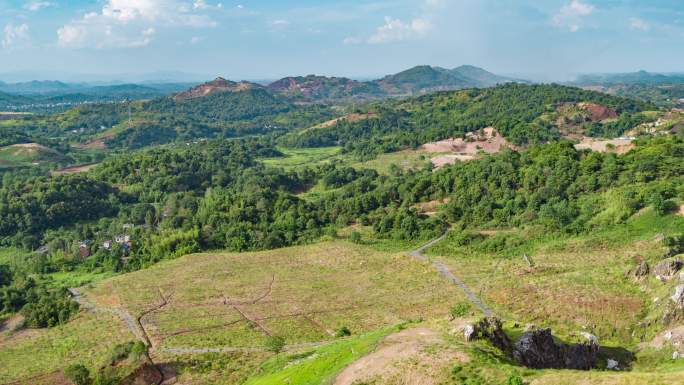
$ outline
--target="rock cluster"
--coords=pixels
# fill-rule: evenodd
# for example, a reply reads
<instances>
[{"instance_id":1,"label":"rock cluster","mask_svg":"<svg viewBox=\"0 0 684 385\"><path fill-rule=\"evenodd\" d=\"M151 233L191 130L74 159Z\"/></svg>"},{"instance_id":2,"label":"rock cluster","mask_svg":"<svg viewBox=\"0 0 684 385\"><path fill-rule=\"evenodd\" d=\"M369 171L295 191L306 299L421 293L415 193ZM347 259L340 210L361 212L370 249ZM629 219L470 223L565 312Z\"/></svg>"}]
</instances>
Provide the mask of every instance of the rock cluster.
<instances>
[{"instance_id":1,"label":"rock cluster","mask_svg":"<svg viewBox=\"0 0 684 385\"><path fill-rule=\"evenodd\" d=\"M657 277L665 280L670 279L676 275L684 266L684 262L678 259L668 258L658 263L654 268L653 272Z\"/></svg>"},{"instance_id":2,"label":"rock cluster","mask_svg":"<svg viewBox=\"0 0 684 385\"><path fill-rule=\"evenodd\" d=\"M486 318L464 330L469 332L465 339L471 340L479 337L488 340L495 346L511 356L520 364L529 368L540 369L550 368L563 369L588 370L597 366L599 346L596 336L586 334L587 343L565 344L556 342L550 329L536 329L525 332L516 343L512 343L507 334L503 331L501 321L495 318Z\"/></svg>"}]
</instances>

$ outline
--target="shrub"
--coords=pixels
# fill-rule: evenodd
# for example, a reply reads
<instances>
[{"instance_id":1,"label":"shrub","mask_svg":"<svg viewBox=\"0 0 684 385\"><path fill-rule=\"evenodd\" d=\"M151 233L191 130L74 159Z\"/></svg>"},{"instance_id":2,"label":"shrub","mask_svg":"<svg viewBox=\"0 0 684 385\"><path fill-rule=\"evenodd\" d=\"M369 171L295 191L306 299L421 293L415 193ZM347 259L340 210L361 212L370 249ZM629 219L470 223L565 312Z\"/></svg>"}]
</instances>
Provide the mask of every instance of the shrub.
<instances>
[{"instance_id":1,"label":"shrub","mask_svg":"<svg viewBox=\"0 0 684 385\"><path fill-rule=\"evenodd\" d=\"M340 338L341 337L346 337L351 335L351 333L350 329L346 326L342 326L342 327L338 329L336 333L336 337Z\"/></svg>"},{"instance_id":2,"label":"shrub","mask_svg":"<svg viewBox=\"0 0 684 385\"><path fill-rule=\"evenodd\" d=\"M89 370L84 366L80 364L71 365L64 370L64 375L76 385L90 385L92 382Z\"/></svg>"},{"instance_id":3,"label":"shrub","mask_svg":"<svg viewBox=\"0 0 684 385\"><path fill-rule=\"evenodd\" d=\"M353 231L350 236L350 240L351 242L356 244L360 244L362 238L360 233L356 231Z\"/></svg>"},{"instance_id":4,"label":"shrub","mask_svg":"<svg viewBox=\"0 0 684 385\"><path fill-rule=\"evenodd\" d=\"M285 341L283 337L277 336L270 336L266 341L266 350L277 354L281 352L285 346Z\"/></svg>"},{"instance_id":5,"label":"shrub","mask_svg":"<svg viewBox=\"0 0 684 385\"><path fill-rule=\"evenodd\" d=\"M451 307L450 311L450 315L453 319L465 316L470 311L471 307L469 303L465 302L461 302Z\"/></svg>"},{"instance_id":6,"label":"shrub","mask_svg":"<svg viewBox=\"0 0 684 385\"><path fill-rule=\"evenodd\" d=\"M508 377L507 385L524 385L523 379L520 376L513 374Z\"/></svg>"}]
</instances>

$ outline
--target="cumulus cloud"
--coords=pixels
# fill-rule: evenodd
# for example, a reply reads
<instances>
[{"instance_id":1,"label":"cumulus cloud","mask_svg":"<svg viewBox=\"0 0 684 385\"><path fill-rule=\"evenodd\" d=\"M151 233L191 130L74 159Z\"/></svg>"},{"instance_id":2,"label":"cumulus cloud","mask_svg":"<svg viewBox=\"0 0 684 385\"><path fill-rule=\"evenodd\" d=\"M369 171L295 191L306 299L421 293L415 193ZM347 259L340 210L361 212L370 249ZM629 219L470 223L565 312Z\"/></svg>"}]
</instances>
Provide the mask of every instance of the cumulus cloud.
<instances>
[{"instance_id":1,"label":"cumulus cloud","mask_svg":"<svg viewBox=\"0 0 684 385\"><path fill-rule=\"evenodd\" d=\"M111 47L128 48L144 47L151 43L158 27L177 27L181 26L197 28L213 27L217 25L203 10L218 6L210 6L206 1L197 0L193 3L178 2L177 0L107 0L100 11L87 13L80 19L75 20L59 28L57 32L58 44L63 47L78 48L88 47L103 48Z\"/></svg>"},{"instance_id":2,"label":"cumulus cloud","mask_svg":"<svg viewBox=\"0 0 684 385\"><path fill-rule=\"evenodd\" d=\"M381 44L401 41L413 39L426 35L432 28L431 22L424 18L416 18L408 22L403 22L402 20L389 17L385 17L385 24L377 28L374 34L368 38L367 42L370 44Z\"/></svg>"},{"instance_id":3,"label":"cumulus cloud","mask_svg":"<svg viewBox=\"0 0 684 385\"><path fill-rule=\"evenodd\" d=\"M553 16L552 21L555 26L568 29L572 32L578 31L582 26L582 19L592 14L597 8L590 3L586 3L581 0L572 0L569 4L563 6L557 14Z\"/></svg>"},{"instance_id":4,"label":"cumulus cloud","mask_svg":"<svg viewBox=\"0 0 684 385\"><path fill-rule=\"evenodd\" d=\"M3 38L0 44L5 49L9 50L29 42L29 27L26 23L15 26L11 22L4 27L3 34Z\"/></svg>"},{"instance_id":5,"label":"cumulus cloud","mask_svg":"<svg viewBox=\"0 0 684 385\"><path fill-rule=\"evenodd\" d=\"M632 29L639 30L645 32L649 31L651 27L650 26L647 22L639 18L631 18L630 21L630 26Z\"/></svg>"},{"instance_id":6,"label":"cumulus cloud","mask_svg":"<svg viewBox=\"0 0 684 385\"><path fill-rule=\"evenodd\" d=\"M38 11L42 9L55 6L56 4L52 2L44 1L30 1L24 5L24 8L30 11Z\"/></svg>"}]
</instances>

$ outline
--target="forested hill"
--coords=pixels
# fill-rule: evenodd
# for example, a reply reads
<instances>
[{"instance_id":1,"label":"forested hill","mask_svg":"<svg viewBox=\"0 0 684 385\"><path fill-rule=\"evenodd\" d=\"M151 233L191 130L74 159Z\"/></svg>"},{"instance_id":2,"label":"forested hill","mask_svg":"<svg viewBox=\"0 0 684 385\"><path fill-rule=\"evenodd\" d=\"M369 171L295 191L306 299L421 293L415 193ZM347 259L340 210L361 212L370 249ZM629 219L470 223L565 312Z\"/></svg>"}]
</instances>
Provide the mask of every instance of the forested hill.
<instances>
[{"instance_id":1,"label":"forested hill","mask_svg":"<svg viewBox=\"0 0 684 385\"><path fill-rule=\"evenodd\" d=\"M59 114L29 116L6 122L5 126L11 127L36 137L62 138L83 143L101 141L111 148L138 148L178 141L187 141L201 138L232 137L270 133L308 126L335 117L329 108L324 106L296 106L283 97L274 94L263 88L255 87L233 91L210 92L205 96L186 98L162 97L147 101L83 105Z\"/></svg>"},{"instance_id":2,"label":"forested hill","mask_svg":"<svg viewBox=\"0 0 684 385\"><path fill-rule=\"evenodd\" d=\"M374 113L371 118L357 121L342 120L331 126L294 132L282 138L280 143L290 146L311 147L341 145L348 151L369 156L382 152L388 152L407 147L416 147L427 142L453 137L462 137L466 133L492 126L515 145L526 145L558 140L562 134L557 122L559 106L588 102L614 109L620 119L607 121L587 121L582 128L589 134L617 136L634 125L640 118L640 111L656 108L648 103L560 85L528 85L511 83L491 88L434 93L416 98L375 104L369 108Z\"/></svg>"}]
</instances>

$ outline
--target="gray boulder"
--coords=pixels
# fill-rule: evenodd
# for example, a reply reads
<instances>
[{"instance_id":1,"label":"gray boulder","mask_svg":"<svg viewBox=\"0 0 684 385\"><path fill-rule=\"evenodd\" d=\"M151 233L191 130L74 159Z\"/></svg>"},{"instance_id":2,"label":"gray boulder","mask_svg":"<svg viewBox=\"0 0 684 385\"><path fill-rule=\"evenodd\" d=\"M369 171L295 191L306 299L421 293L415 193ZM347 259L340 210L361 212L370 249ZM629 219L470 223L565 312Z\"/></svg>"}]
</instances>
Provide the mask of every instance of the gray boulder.
<instances>
[{"instance_id":1,"label":"gray boulder","mask_svg":"<svg viewBox=\"0 0 684 385\"><path fill-rule=\"evenodd\" d=\"M513 355L514 359L524 366L536 369L564 369L587 370L596 367L598 357L599 345L591 340L587 343L571 344L563 344L557 343L554 339L550 329L541 329L524 333L514 346Z\"/></svg>"},{"instance_id":2,"label":"gray boulder","mask_svg":"<svg viewBox=\"0 0 684 385\"><path fill-rule=\"evenodd\" d=\"M684 262L678 259L669 258L660 262L654 267L653 272L656 276L660 276L668 279L676 275L684 266Z\"/></svg>"},{"instance_id":3,"label":"gray boulder","mask_svg":"<svg viewBox=\"0 0 684 385\"><path fill-rule=\"evenodd\" d=\"M634 277L638 279L640 279L648 275L650 271L650 267L649 265L646 261L642 261L641 263L636 269L634 273Z\"/></svg>"}]
</instances>

